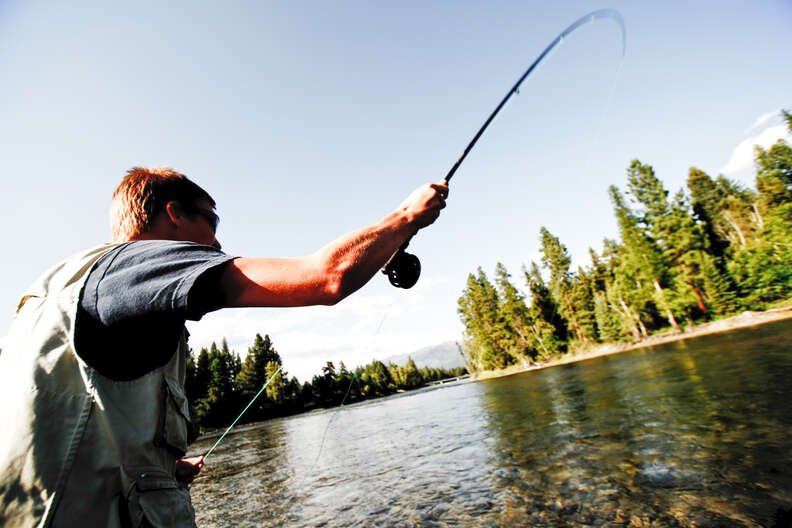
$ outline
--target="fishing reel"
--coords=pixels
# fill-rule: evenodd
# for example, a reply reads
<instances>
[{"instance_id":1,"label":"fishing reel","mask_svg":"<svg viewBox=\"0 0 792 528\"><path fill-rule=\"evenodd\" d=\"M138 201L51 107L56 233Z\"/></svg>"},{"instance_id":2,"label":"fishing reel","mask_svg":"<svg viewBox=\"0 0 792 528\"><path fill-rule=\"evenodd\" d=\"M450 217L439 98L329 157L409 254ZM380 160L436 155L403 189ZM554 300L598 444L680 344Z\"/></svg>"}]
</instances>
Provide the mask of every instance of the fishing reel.
<instances>
[{"instance_id":1,"label":"fishing reel","mask_svg":"<svg viewBox=\"0 0 792 528\"><path fill-rule=\"evenodd\" d=\"M405 251L407 244L404 244L389 260L382 269L382 273L387 275L391 284L396 287L408 289L414 286L420 277L421 265L418 257Z\"/></svg>"}]
</instances>

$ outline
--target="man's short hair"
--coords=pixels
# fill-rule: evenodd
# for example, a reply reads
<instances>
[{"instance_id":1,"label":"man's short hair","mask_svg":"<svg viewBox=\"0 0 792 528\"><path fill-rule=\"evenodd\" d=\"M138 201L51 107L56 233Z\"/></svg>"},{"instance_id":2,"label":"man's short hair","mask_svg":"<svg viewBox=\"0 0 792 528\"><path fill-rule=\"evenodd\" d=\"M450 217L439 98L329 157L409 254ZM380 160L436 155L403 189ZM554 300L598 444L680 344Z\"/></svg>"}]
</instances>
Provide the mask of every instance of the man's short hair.
<instances>
[{"instance_id":1,"label":"man's short hair","mask_svg":"<svg viewBox=\"0 0 792 528\"><path fill-rule=\"evenodd\" d=\"M184 175L168 167L150 168L133 167L128 172L114 192L110 209L110 220L112 237L115 242L131 241L134 237L150 230L157 214L164 211L167 202L176 201L189 211L199 200L206 199L213 208L216 203L207 192Z\"/></svg>"}]
</instances>

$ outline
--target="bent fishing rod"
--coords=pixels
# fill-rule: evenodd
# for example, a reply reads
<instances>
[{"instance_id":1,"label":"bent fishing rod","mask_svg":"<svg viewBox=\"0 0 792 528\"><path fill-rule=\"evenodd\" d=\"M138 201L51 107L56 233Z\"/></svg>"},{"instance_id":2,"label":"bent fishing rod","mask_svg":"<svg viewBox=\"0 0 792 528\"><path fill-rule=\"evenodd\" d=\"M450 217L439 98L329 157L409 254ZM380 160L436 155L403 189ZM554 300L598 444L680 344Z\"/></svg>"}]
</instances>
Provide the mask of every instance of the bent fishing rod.
<instances>
[{"instance_id":1,"label":"bent fishing rod","mask_svg":"<svg viewBox=\"0 0 792 528\"><path fill-rule=\"evenodd\" d=\"M579 27L598 19L610 18L615 21L621 30L622 42L622 57L626 50L626 29L622 18L619 12L613 9L600 9L592 12L578 19L558 35L544 50L522 75L489 116L444 178L444 184L448 185L451 179L484 132L496 116L512 96L519 92L519 87L523 82L554 48ZM411 240L412 235L394 254L383 267L382 272L387 275L392 285L401 288L408 289L415 285L420 277L421 267L420 261L416 256L405 251Z\"/></svg>"},{"instance_id":2,"label":"bent fishing rod","mask_svg":"<svg viewBox=\"0 0 792 528\"><path fill-rule=\"evenodd\" d=\"M609 18L616 22L621 31L622 43L622 57L626 50L626 29L622 18L619 12L613 9L600 9L585 15L574 22L558 35L544 50L522 75L501 101L483 124L444 178L444 183L447 185L469 153L490 124L512 96L519 92L519 88L524 81L555 47L569 35L581 26L599 19ZM413 287L417 283L421 270L420 261L416 256L405 251L412 237L412 235L394 254L382 269L382 273L387 275L392 285L406 289ZM280 365L275 372L208 451L201 457L200 466L204 465L207 458L215 449L278 374L281 369ZM345 395L342 405L346 399Z\"/></svg>"}]
</instances>

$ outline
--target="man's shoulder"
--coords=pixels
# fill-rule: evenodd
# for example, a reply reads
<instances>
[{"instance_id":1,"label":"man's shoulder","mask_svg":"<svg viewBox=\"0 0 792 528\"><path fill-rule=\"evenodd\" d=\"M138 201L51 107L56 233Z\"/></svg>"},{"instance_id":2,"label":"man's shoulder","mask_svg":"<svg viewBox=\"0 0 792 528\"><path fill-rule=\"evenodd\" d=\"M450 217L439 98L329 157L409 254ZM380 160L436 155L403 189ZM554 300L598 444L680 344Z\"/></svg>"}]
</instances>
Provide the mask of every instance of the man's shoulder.
<instances>
[{"instance_id":1,"label":"man's shoulder","mask_svg":"<svg viewBox=\"0 0 792 528\"><path fill-rule=\"evenodd\" d=\"M36 281L27 288L24 298L30 297L45 296L54 290L59 290L75 282L75 277L84 275L86 267L90 267L109 253L117 249L119 244L108 243L92 247L74 254L60 261L41 274Z\"/></svg>"},{"instance_id":2,"label":"man's shoulder","mask_svg":"<svg viewBox=\"0 0 792 528\"><path fill-rule=\"evenodd\" d=\"M182 241L160 240L143 240L123 243L109 251L101 257L91 271L88 281L89 285L101 282L107 285L113 284L111 290L116 291L125 284L133 286L145 281L155 288L158 281L178 281L182 277L208 266L212 267L233 258L215 247Z\"/></svg>"},{"instance_id":3,"label":"man's shoulder","mask_svg":"<svg viewBox=\"0 0 792 528\"><path fill-rule=\"evenodd\" d=\"M211 246L182 241L162 240L141 240L121 243L111 248L101 257L92 273L102 269L122 267L141 266L153 267L159 264L171 261L210 261L216 259L225 259L229 258L224 252Z\"/></svg>"},{"instance_id":4,"label":"man's shoulder","mask_svg":"<svg viewBox=\"0 0 792 528\"><path fill-rule=\"evenodd\" d=\"M210 257L215 256L221 257L226 255L224 252L214 247L193 242L168 240L140 240L121 243L109 253L125 254L125 256L152 255L170 255L177 254L187 255L206 256Z\"/></svg>"},{"instance_id":5,"label":"man's shoulder","mask_svg":"<svg viewBox=\"0 0 792 528\"><path fill-rule=\"evenodd\" d=\"M133 318L156 314L176 314L187 317L193 314L188 310L191 290L197 279L208 270L216 269L224 263L234 258L213 247L189 242L162 240L146 240L125 243L107 252L94 266L91 270L82 293L80 304L87 313L108 326Z\"/></svg>"}]
</instances>

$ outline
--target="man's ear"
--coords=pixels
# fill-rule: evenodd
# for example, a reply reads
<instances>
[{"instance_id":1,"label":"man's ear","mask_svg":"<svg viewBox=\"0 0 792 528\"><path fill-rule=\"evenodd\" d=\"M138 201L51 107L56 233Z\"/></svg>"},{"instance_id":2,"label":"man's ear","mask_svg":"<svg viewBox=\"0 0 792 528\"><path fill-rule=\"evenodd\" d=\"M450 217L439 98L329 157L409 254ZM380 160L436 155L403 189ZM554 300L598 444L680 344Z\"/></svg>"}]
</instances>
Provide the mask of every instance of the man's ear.
<instances>
[{"instance_id":1,"label":"man's ear","mask_svg":"<svg viewBox=\"0 0 792 528\"><path fill-rule=\"evenodd\" d=\"M185 218L185 212L179 202L175 201L169 201L165 207L165 212L170 222L178 227L182 223Z\"/></svg>"}]
</instances>

